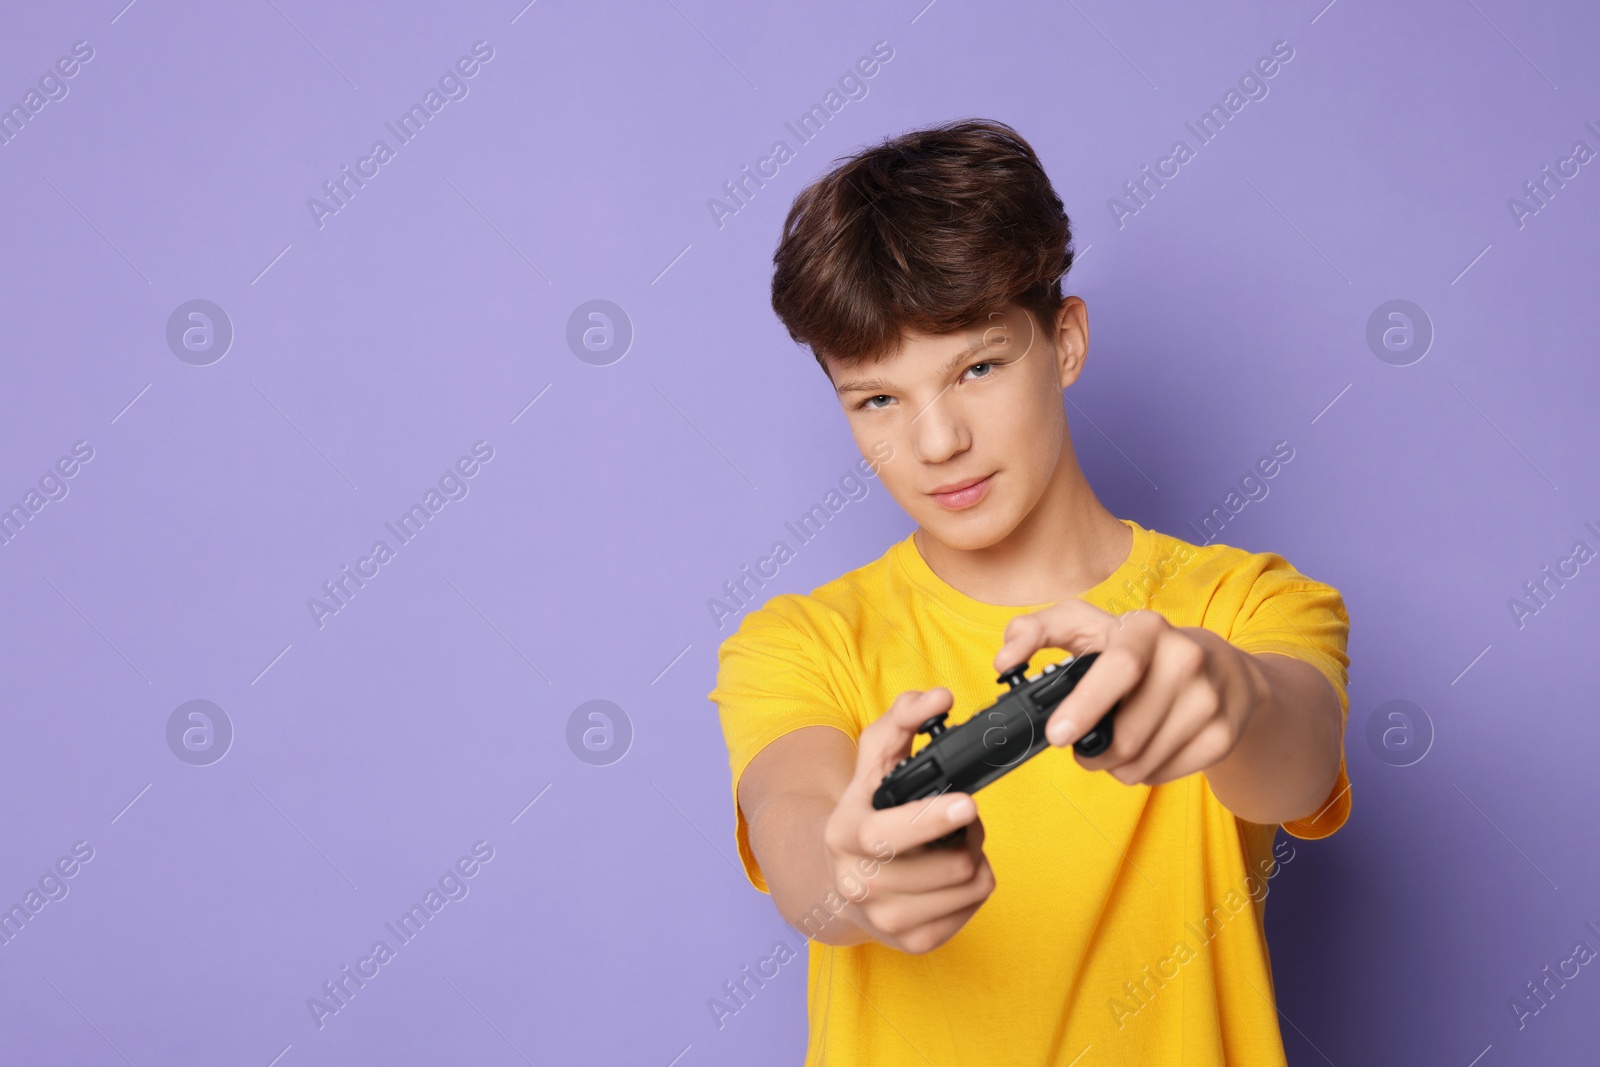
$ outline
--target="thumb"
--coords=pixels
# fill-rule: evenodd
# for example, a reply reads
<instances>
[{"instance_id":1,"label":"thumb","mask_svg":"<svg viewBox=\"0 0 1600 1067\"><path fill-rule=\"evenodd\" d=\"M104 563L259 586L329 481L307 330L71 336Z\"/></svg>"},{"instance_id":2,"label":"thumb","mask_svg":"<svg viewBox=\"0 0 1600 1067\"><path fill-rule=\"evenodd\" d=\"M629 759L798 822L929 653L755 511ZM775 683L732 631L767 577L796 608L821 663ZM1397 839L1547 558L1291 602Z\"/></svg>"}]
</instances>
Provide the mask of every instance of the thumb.
<instances>
[{"instance_id":1,"label":"thumb","mask_svg":"<svg viewBox=\"0 0 1600 1067\"><path fill-rule=\"evenodd\" d=\"M908 755L918 727L930 717L949 711L953 704L953 695L948 688L938 687L925 691L907 691L900 694L885 713L865 728L859 737L856 770L849 791L868 799L884 777L900 760Z\"/></svg>"}]
</instances>

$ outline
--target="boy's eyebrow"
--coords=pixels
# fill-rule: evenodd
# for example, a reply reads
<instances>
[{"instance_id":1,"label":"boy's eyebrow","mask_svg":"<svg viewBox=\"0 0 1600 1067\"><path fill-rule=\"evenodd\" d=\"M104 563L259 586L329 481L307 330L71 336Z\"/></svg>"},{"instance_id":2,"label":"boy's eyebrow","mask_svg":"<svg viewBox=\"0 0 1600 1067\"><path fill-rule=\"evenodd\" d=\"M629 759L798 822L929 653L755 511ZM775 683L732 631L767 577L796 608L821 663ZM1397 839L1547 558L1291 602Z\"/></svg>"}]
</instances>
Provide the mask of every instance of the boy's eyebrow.
<instances>
[{"instance_id":1,"label":"boy's eyebrow","mask_svg":"<svg viewBox=\"0 0 1600 1067\"><path fill-rule=\"evenodd\" d=\"M893 388L892 384L880 378L852 380L836 386L836 394L864 391L880 391ZM941 370L941 374L947 374L959 364L989 347L986 337L987 329L984 335L967 348L956 353L947 361Z\"/></svg>"}]
</instances>

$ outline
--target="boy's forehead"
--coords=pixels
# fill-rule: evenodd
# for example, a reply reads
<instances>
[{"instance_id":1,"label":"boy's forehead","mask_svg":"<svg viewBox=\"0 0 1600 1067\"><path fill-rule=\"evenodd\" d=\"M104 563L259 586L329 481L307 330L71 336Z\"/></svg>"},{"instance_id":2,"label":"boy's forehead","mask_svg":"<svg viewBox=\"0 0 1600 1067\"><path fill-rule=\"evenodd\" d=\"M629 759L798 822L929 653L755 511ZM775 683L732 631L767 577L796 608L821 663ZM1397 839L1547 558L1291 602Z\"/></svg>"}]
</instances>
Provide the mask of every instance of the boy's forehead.
<instances>
[{"instance_id":1,"label":"boy's forehead","mask_svg":"<svg viewBox=\"0 0 1600 1067\"><path fill-rule=\"evenodd\" d=\"M824 355L824 367L838 387L848 386L850 379L885 377L896 371L904 373L937 372L944 370L948 364L981 353L987 346L1028 336L1030 320L1023 309L1014 306L990 313L986 319L946 333L936 334L907 329L902 332L898 346L880 353L869 359L846 365L831 356Z\"/></svg>"},{"instance_id":2,"label":"boy's forehead","mask_svg":"<svg viewBox=\"0 0 1600 1067\"><path fill-rule=\"evenodd\" d=\"M1013 335L1019 330L1025 332L1029 320L1025 310L1015 304L1005 308L989 312L984 319L942 334L933 334L907 330L902 335L903 351L907 348L930 354L936 359L958 351L962 351L994 337Z\"/></svg>"}]
</instances>

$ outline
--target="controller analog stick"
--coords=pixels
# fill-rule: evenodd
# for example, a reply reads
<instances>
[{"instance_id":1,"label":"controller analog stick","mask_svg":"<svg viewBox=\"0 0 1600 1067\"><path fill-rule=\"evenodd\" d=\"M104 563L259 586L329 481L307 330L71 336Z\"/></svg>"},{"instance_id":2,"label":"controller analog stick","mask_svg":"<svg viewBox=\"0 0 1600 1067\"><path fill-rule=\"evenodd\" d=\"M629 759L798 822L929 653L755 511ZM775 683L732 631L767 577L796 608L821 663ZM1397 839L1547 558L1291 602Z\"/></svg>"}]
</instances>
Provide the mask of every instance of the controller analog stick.
<instances>
[{"instance_id":1,"label":"controller analog stick","mask_svg":"<svg viewBox=\"0 0 1600 1067\"><path fill-rule=\"evenodd\" d=\"M1026 680L1027 663L1023 662L1000 674L998 681L1007 685L1014 690L1022 686Z\"/></svg>"},{"instance_id":2,"label":"controller analog stick","mask_svg":"<svg viewBox=\"0 0 1600 1067\"><path fill-rule=\"evenodd\" d=\"M949 712L941 712L923 722L918 728L917 732L928 734L930 739L936 738L946 731L945 722Z\"/></svg>"}]
</instances>

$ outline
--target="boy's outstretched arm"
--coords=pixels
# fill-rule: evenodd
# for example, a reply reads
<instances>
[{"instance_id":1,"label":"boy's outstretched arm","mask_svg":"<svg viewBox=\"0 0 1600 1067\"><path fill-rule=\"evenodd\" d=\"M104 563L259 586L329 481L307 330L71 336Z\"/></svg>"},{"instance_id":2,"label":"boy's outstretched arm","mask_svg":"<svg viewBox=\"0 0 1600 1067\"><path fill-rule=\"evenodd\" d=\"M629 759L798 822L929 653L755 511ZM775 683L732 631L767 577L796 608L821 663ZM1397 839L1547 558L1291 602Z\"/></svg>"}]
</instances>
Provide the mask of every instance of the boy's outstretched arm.
<instances>
[{"instance_id":1,"label":"boy's outstretched arm","mask_svg":"<svg viewBox=\"0 0 1600 1067\"><path fill-rule=\"evenodd\" d=\"M882 810L873 809L870 798L884 776L909 750L917 725L952 706L950 691L904 692L884 715L864 729L857 745L843 732L828 726L803 727L774 740L751 760L739 782L738 799L748 824L750 842L780 915L804 934L825 944L848 945L874 940L909 953L929 952L954 936L994 890L994 877L983 851L983 828L971 796L954 793ZM972 823L961 847L940 850L921 847L928 841Z\"/></svg>"},{"instance_id":2,"label":"boy's outstretched arm","mask_svg":"<svg viewBox=\"0 0 1600 1067\"><path fill-rule=\"evenodd\" d=\"M1244 670L1260 672L1267 692L1257 700L1241 738L1229 755L1204 771L1213 792L1230 811L1249 821L1268 824L1297 820L1318 814L1338 776L1343 725L1340 703L1330 681L1310 663L1284 654L1243 652L1210 631L1204 631L1213 641L1244 661Z\"/></svg>"},{"instance_id":3,"label":"boy's outstretched arm","mask_svg":"<svg viewBox=\"0 0 1600 1067\"><path fill-rule=\"evenodd\" d=\"M1112 747L1094 759L1076 758L1088 770L1106 770L1123 783L1155 785L1203 770L1216 797L1239 818L1266 825L1310 817L1326 800L1338 775L1343 724L1340 700L1328 679L1308 662L1276 653L1246 653L1206 627L1174 627L1155 611L1139 610L1116 617L1081 600L1069 599L1042 611L1012 619L995 662L997 671L1025 661L1042 647L1101 652L1080 683L1052 716L1046 732L1053 745L1069 744L1084 733L1119 699L1123 702L1114 722Z\"/></svg>"}]
</instances>

